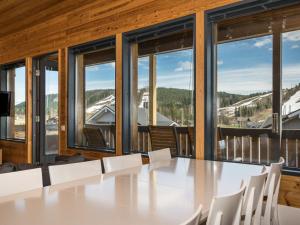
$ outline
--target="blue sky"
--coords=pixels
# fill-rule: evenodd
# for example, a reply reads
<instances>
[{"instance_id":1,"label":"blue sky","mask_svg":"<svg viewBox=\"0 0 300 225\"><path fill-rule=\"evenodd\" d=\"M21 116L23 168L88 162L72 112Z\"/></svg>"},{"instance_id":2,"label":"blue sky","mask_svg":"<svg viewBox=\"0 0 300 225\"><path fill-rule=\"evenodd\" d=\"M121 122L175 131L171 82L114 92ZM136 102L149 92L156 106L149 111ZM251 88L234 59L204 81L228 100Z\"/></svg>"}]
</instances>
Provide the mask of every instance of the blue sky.
<instances>
[{"instance_id":1,"label":"blue sky","mask_svg":"<svg viewBox=\"0 0 300 225\"><path fill-rule=\"evenodd\" d=\"M272 91L272 35L220 44L217 49L218 55L218 91L225 91L230 93L245 94L267 91ZM157 55L157 87L179 88L191 90L193 86L193 78L192 74L193 68L193 55L192 50L185 50L181 51L165 53ZM300 31L294 31L283 34L283 55L282 59L283 67L283 88L289 88L294 86L300 82ZM86 68L86 90L105 89L113 89L115 86L115 62L111 62L103 64L90 66ZM16 105L25 100L25 68L21 67L16 70ZM147 87L149 82L149 57L144 57L139 59L139 88ZM48 71L49 75L49 79L47 79L47 84L46 93L49 94L57 93L58 76L56 71Z\"/></svg>"},{"instance_id":2,"label":"blue sky","mask_svg":"<svg viewBox=\"0 0 300 225\"><path fill-rule=\"evenodd\" d=\"M193 84L192 75L192 65L193 57L192 50L185 50L178 52L171 52L157 55L157 87L169 87L185 89L191 89ZM90 66L86 68L86 90L105 89L110 89L114 88L115 82L115 62ZM148 86L149 80L149 57L143 57L139 58L138 65L138 71L139 75L138 80L139 84L139 88L143 88Z\"/></svg>"},{"instance_id":3,"label":"blue sky","mask_svg":"<svg viewBox=\"0 0 300 225\"><path fill-rule=\"evenodd\" d=\"M218 54L218 91L222 91L239 94L247 94L272 90L272 35L261 37L219 44L217 50ZM283 54L282 61L283 79L282 84L283 88L289 88L294 86L300 82L300 31L294 31L283 34L283 43L282 48Z\"/></svg>"}]
</instances>

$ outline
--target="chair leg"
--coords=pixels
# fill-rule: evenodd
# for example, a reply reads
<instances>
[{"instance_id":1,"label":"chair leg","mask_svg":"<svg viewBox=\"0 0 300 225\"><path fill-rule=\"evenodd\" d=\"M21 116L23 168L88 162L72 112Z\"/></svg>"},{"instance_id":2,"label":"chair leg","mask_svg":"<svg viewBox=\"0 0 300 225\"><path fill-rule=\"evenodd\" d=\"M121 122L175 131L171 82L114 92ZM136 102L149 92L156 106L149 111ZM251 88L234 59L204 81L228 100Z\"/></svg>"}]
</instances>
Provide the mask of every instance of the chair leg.
<instances>
[{"instance_id":1,"label":"chair leg","mask_svg":"<svg viewBox=\"0 0 300 225\"><path fill-rule=\"evenodd\" d=\"M273 208L272 223L274 225L279 225L278 210L278 198L280 186L281 175L276 186L276 190L275 190L273 202L272 207Z\"/></svg>"}]
</instances>

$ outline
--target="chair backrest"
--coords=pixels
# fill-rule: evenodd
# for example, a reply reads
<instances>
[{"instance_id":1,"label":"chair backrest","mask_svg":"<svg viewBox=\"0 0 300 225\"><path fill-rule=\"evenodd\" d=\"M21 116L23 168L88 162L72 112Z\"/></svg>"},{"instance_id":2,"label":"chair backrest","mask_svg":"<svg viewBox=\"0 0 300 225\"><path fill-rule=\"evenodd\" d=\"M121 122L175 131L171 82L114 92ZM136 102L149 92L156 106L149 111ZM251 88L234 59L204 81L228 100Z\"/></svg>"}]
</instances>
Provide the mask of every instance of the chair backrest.
<instances>
[{"instance_id":1,"label":"chair backrest","mask_svg":"<svg viewBox=\"0 0 300 225\"><path fill-rule=\"evenodd\" d=\"M266 201L263 219L263 224L278 224L278 211L277 213L278 207L278 198L280 185L281 177L281 171L282 167L285 162L284 158L281 157L278 163L272 163L271 165L266 184L265 193L264 193L267 197L267 201Z\"/></svg>"},{"instance_id":2,"label":"chair backrest","mask_svg":"<svg viewBox=\"0 0 300 225\"><path fill-rule=\"evenodd\" d=\"M171 160L171 153L169 148L165 148L167 149L156 150L154 151L150 151L148 152L150 163L153 163L159 161L167 160Z\"/></svg>"},{"instance_id":3,"label":"chair backrest","mask_svg":"<svg viewBox=\"0 0 300 225\"><path fill-rule=\"evenodd\" d=\"M87 140L87 145L90 147L106 148L106 144L105 139L101 130L98 128L85 127L84 129L83 127L83 132Z\"/></svg>"},{"instance_id":4,"label":"chair backrest","mask_svg":"<svg viewBox=\"0 0 300 225\"><path fill-rule=\"evenodd\" d=\"M20 171L1 174L0 175L0 196L5 196L13 194L19 193L36 189L41 188L43 187L42 178L42 173L41 168L37 168L35 169L31 169Z\"/></svg>"},{"instance_id":5,"label":"chair backrest","mask_svg":"<svg viewBox=\"0 0 300 225\"><path fill-rule=\"evenodd\" d=\"M251 176L251 177L245 191L243 202L242 215L245 215L245 220L244 225L259 224L257 222L261 220L263 202L264 190L265 182L268 174L266 170L264 170L262 174L254 176ZM255 212L255 214L254 218L252 217L253 213L254 212ZM254 219L255 223L251 223Z\"/></svg>"},{"instance_id":6,"label":"chair backrest","mask_svg":"<svg viewBox=\"0 0 300 225\"><path fill-rule=\"evenodd\" d=\"M178 150L176 134L175 128L171 126L149 126L149 130L151 139L151 143L152 151L166 148L170 148L171 154L171 155L175 156L178 155Z\"/></svg>"},{"instance_id":7,"label":"chair backrest","mask_svg":"<svg viewBox=\"0 0 300 225\"><path fill-rule=\"evenodd\" d=\"M142 160L141 155L139 152L138 154L126 155L122 156L108 157L104 157L103 159L103 163L105 171L105 173L121 170L134 167L141 166L142 164Z\"/></svg>"},{"instance_id":8,"label":"chair backrest","mask_svg":"<svg viewBox=\"0 0 300 225\"><path fill-rule=\"evenodd\" d=\"M241 216L242 202L243 196L245 190L245 186L243 184L241 188L238 192L226 196L214 197L211 204L209 213L206 225L238 225L240 224Z\"/></svg>"},{"instance_id":9,"label":"chair backrest","mask_svg":"<svg viewBox=\"0 0 300 225\"><path fill-rule=\"evenodd\" d=\"M281 173L282 167L285 162L284 158L282 157L280 157L280 159L278 163L273 163L271 164L267 179L265 187L265 190L264 195L266 196L268 195L270 183L272 175L275 174L275 179L274 184L276 185L278 182L279 177ZM275 189L274 190L275 192Z\"/></svg>"},{"instance_id":10,"label":"chair backrest","mask_svg":"<svg viewBox=\"0 0 300 225\"><path fill-rule=\"evenodd\" d=\"M278 211L277 213L278 207L278 201L279 189L280 187L281 173L278 178L277 183L275 183L276 178L276 174L274 173L273 173L270 180L270 183L266 202L262 224L278 224Z\"/></svg>"},{"instance_id":11,"label":"chair backrest","mask_svg":"<svg viewBox=\"0 0 300 225\"><path fill-rule=\"evenodd\" d=\"M51 185L53 185L72 181L82 179L93 176L96 176L102 174L101 160L92 160L94 161L90 161L75 163L49 166L49 172Z\"/></svg>"},{"instance_id":12,"label":"chair backrest","mask_svg":"<svg viewBox=\"0 0 300 225\"><path fill-rule=\"evenodd\" d=\"M197 209L195 213L186 221L180 224L181 225L199 225L199 223L201 215L202 205L200 205Z\"/></svg>"}]
</instances>

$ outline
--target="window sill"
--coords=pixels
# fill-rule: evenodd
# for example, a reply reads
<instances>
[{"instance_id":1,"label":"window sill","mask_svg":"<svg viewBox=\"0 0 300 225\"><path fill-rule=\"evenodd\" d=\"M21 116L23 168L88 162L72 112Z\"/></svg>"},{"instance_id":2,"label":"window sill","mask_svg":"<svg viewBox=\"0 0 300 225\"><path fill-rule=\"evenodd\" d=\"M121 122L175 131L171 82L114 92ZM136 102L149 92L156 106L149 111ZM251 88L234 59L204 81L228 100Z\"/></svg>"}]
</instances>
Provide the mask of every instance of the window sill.
<instances>
[{"instance_id":1,"label":"window sill","mask_svg":"<svg viewBox=\"0 0 300 225\"><path fill-rule=\"evenodd\" d=\"M8 138L4 139L5 138L0 138L0 141L14 142L19 143L26 143L26 139L16 139L10 138L12 139Z\"/></svg>"},{"instance_id":2,"label":"window sill","mask_svg":"<svg viewBox=\"0 0 300 225\"><path fill-rule=\"evenodd\" d=\"M100 149L87 147L81 146L68 146L69 149L79 150L86 151L100 152L107 153L115 153L115 149Z\"/></svg>"}]
</instances>

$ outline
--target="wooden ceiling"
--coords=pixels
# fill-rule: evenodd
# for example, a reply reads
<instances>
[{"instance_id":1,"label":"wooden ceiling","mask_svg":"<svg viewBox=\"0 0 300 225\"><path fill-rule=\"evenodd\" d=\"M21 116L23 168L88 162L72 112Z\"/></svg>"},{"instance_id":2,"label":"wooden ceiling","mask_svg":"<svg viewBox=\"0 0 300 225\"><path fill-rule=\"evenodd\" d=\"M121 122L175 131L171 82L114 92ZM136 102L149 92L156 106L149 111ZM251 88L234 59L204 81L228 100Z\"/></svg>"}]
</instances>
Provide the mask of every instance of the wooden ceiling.
<instances>
[{"instance_id":1,"label":"wooden ceiling","mask_svg":"<svg viewBox=\"0 0 300 225\"><path fill-rule=\"evenodd\" d=\"M10 34L41 23L45 22L50 19L57 16L67 13L67 12L77 8L89 4L95 0L0 0L0 38Z\"/></svg>"}]
</instances>

